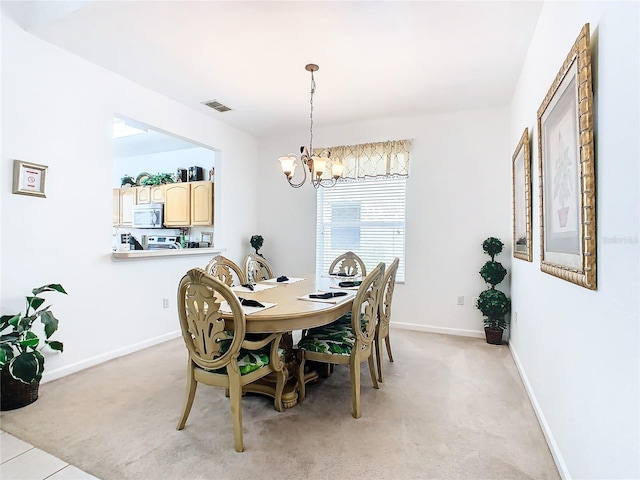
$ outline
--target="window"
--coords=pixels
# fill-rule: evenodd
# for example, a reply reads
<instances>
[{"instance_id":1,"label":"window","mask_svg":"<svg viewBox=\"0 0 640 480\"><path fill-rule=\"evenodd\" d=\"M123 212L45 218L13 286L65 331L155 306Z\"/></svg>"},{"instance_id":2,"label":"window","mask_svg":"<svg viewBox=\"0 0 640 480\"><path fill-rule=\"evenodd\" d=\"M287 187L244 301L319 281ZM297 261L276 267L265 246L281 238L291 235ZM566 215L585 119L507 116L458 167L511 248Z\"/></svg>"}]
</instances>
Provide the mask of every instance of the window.
<instances>
[{"instance_id":1,"label":"window","mask_svg":"<svg viewBox=\"0 0 640 480\"><path fill-rule=\"evenodd\" d=\"M318 189L317 196L316 271L327 272L332 261L341 254L350 250L363 259L369 273L380 261L388 265L396 257L400 258L397 281L404 281L405 223L406 197L406 177L392 177L388 178L370 178L357 182L338 182L334 187Z\"/></svg>"}]
</instances>

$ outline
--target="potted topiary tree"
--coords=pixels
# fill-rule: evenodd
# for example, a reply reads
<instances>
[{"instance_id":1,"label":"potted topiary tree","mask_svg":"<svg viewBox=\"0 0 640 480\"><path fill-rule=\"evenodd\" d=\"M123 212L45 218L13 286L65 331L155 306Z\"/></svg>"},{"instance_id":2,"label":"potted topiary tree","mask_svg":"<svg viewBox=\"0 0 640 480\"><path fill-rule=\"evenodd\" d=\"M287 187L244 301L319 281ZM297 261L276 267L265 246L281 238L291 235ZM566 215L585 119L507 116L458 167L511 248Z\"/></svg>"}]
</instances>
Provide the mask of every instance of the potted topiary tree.
<instances>
[{"instance_id":1,"label":"potted topiary tree","mask_svg":"<svg viewBox=\"0 0 640 480\"><path fill-rule=\"evenodd\" d=\"M264 258L264 256L263 255L259 253L259 249L262 247L263 243L263 237L260 235L253 235L250 239L250 243L252 247L255 251L255 254L260 256Z\"/></svg>"},{"instance_id":2,"label":"potted topiary tree","mask_svg":"<svg viewBox=\"0 0 640 480\"><path fill-rule=\"evenodd\" d=\"M499 254L502 250L504 245L498 238L493 237L489 237L482 244L484 252L491 256L491 260L484 264L479 273L482 277L491 287L479 294L476 307L482 312L484 319L485 333L487 343L500 345L502 342L503 331L508 326L508 319L507 315L510 310L510 301L502 291L496 289L495 286L503 280L507 272L500 262L495 261L495 256Z\"/></svg>"},{"instance_id":3,"label":"potted topiary tree","mask_svg":"<svg viewBox=\"0 0 640 480\"><path fill-rule=\"evenodd\" d=\"M47 344L51 349L63 352L63 343L49 339L58 330L58 320L49 309L49 305L43 306L45 299L39 296L42 292L55 291L65 294L67 293L60 284L48 284L32 290L32 296L26 296L26 312L12 315L4 315L0 317L0 410L9 410L22 407L34 402L38 397L39 384L44 370L44 357L40 351ZM40 337L32 330L37 318L43 324L45 337L44 343L40 344Z\"/></svg>"}]
</instances>

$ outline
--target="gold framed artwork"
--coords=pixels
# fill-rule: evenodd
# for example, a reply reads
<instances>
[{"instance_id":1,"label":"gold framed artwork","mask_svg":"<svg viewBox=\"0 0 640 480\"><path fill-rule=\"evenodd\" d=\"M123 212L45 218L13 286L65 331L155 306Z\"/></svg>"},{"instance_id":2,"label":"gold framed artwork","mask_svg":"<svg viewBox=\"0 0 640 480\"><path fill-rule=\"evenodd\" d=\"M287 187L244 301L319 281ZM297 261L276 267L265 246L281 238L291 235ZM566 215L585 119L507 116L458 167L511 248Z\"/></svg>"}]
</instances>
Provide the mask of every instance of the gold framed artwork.
<instances>
[{"instance_id":1,"label":"gold framed artwork","mask_svg":"<svg viewBox=\"0 0 640 480\"><path fill-rule=\"evenodd\" d=\"M547 273L589 289L596 289L596 209L595 154L593 145L593 103L589 24L585 24L554 80L537 113L539 169L539 182L541 237L541 270Z\"/></svg>"},{"instance_id":2,"label":"gold framed artwork","mask_svg":"<svg viewBox=\"0 0 640 480\"><path fill-rule=\"evenodd\" d=\"M47 166L18 160L14 160L13 193L39 197L46 197L45 191L46 181Z\"/></svg>"},{"instance_id":3,"label":"gold framed artwork","mask_svg":"<svg viewBox=\"0 0 640 480\"><path fill-rule=\"evenodd\" d=\"M532 208L531 187L531 161L528 128L525 128L523 133L512 157L512 189L513 211L513 257L532 262L532 221L531 212Z\"/></svg>"}]
</instances>

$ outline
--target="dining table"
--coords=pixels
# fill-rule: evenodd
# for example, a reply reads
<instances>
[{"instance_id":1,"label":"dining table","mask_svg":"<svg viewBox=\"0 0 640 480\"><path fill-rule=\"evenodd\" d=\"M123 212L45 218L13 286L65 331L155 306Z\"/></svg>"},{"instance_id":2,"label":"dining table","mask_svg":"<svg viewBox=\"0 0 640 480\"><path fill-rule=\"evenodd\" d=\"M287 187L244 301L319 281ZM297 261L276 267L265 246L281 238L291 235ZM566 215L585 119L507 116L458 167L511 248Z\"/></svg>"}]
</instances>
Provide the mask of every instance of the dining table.
<instances>
[{"instance_id":1,"label":"dining table","mask_svg":"<svg viewBox=\"0 0 640 480\"><path fill-rule=\"evenodd\" d=\"M298 384L297 371L299 363L293 340L293 332L321 326L330 323L351 311L353 301L358 289L354 286L342 288L339 283L353 279L325 274L310 274L297 277L283 277L264 280L255 284L236 285L231 288L241 300L253 300L259 302L263 307L242 307L245 313L247 334L261 334L284 333L281 347L285 349L285 367L287 371L287 381L282 396L283 408L291 408L297 404L298 392ZM243 387L243 393L250 392L275 396L275 375L271 375ZM314 370L305 373L303 382L307 383L315 380L320 376ZM309 294L329 298L309 298ZM230 314L223 314L223 318L231 318Z\"/></svg>"}]
</instances>

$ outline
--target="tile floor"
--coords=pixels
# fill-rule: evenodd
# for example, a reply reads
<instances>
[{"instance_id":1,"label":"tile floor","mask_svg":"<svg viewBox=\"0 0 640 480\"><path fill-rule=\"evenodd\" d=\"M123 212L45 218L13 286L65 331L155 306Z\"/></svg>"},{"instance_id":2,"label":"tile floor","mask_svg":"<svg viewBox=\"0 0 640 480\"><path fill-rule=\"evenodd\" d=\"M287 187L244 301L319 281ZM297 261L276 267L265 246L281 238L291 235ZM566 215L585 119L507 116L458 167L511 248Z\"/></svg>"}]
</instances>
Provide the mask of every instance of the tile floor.
<instances>
[{"instance_id":1,"label":"tile floor","mask_svg":"<svg viewBox=\"0 0 640 480\"><path fill-rule=\"evenodd\" d=\"M43 451L38 449L6 432L0 430L0 479L5 480L97 480L97 478Z\"/></svg>"}]
</instances>

